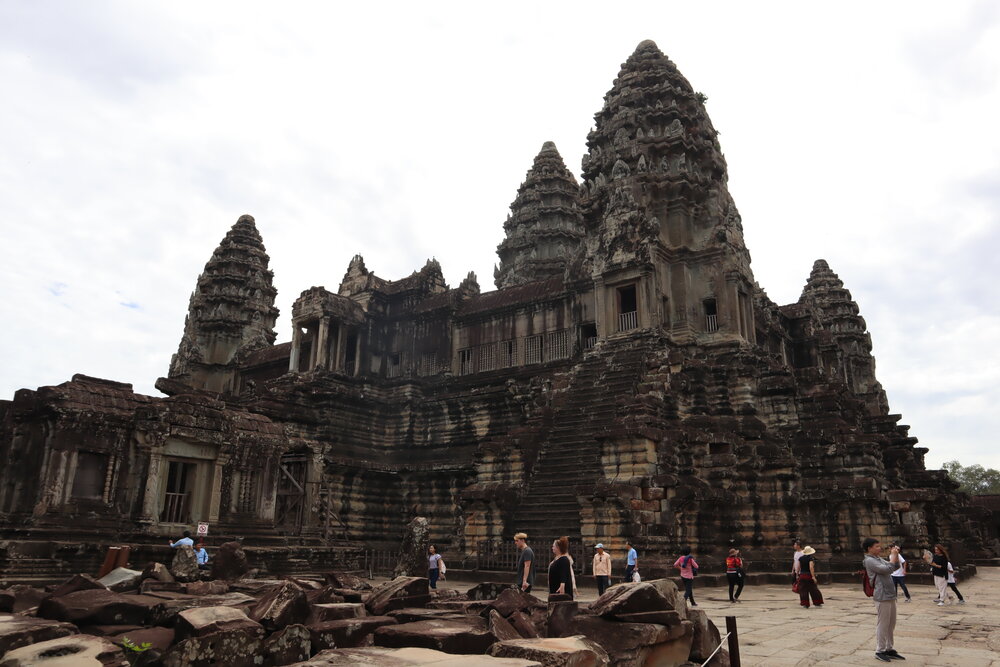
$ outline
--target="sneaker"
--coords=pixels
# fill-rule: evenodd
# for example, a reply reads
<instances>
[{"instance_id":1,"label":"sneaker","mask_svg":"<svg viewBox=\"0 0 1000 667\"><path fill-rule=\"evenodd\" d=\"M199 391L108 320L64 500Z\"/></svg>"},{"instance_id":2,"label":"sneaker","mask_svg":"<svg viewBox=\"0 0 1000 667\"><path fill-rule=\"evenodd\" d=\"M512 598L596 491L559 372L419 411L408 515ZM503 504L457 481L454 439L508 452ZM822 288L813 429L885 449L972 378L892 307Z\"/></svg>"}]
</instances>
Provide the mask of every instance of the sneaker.
<instances>
[{"instance_id":1,"label":"sneaker","mask_svg":"<svg viewBox=\"0 0 1000 667\"><path fill-rule=\"evenodd\" d=\"M966 604L966 601L963 599L958 602L958 604L962 605Z\"/></svg>"},{"instance_id":2,"label":"sneaker","mask_svg":"<svg viewBox=\"0 0 1000 667\"><path fill-rule=\"evenodd\" d=\"M891 659L901 660L905 660L905 657L901 656L895 649L890 649L883 652L883 654L887 656Z\"/></svg>"},{"instance_id":3,"label":"sneaker","mask_svg":"<svg viewBox=\"0 0 1000 667\"><path fill-rule=\"evenodd\" d=\"M824 606L823 605L822 603L814 605L816 608L820 608Z\"/></svg>"},{"instance_id":4,"label":"sneaker","mask_svg":"<svg viewBox=\"0 0 1000 667\"><path fill-rule=\"evenodd\" d=\"M692 602L690 603L692 607L697 606L699 606L696 604L698 603Z\"/></svg>"},{"instance_id":5,"label":"sneaker","mask_svg":"<svg viewBox=\"0 0 1000 667\"><path fill-rule=\"evenodd\" d=\"M908 603L911 602L911 598L908 597L904 599L904 603Z\"/></svg>"},{"instance_id":6,"label":"sneaker","mask_svg":"<svg viewBox=\"0 0 1000 667\"><path fill-rule=\"evenodd\" d=\"M875 654L875 658L881 661L886 662L891 662L891 658L885 654L883 653L876 652Z\"/></svg>"},{"instance_id":7,"label":"sneaker","mask_svg":"<svg viewBox=\"0 0 1000 667\"><path fill-rule=\"evenodd\" d=\"M939 602L938 601L937 606L945 606L945 603L943 602Z\"/></svg>"}]
</instances>

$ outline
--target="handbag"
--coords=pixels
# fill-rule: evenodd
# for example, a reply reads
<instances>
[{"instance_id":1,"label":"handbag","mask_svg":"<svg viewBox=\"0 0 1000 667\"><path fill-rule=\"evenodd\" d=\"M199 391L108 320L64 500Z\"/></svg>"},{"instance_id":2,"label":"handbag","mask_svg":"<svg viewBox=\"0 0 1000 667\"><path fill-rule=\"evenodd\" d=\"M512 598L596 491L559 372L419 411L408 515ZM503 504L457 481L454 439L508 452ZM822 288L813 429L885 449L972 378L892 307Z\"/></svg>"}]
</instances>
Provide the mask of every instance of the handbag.
<instances>
[{"instance_id":1,"label":"handbag","mask_svg":"<svg viewBox=\"0 0 1000 667\"><path fill-rule=\"evenodd\" d=\"M792 586L792 590L795 594L799 592L799 581L800 580L796 579Z\"/></svg>"},{"instance_id":2,"label":"handbag","mask_svg":"<svg viewBox=\"0 0 1000 667\"><path fill-rule=\"evenodd\" d=\"M637 583L641 582L641 577L638 571L634 571L632 575L632 582Z\"/></svg>"}]
</instances>

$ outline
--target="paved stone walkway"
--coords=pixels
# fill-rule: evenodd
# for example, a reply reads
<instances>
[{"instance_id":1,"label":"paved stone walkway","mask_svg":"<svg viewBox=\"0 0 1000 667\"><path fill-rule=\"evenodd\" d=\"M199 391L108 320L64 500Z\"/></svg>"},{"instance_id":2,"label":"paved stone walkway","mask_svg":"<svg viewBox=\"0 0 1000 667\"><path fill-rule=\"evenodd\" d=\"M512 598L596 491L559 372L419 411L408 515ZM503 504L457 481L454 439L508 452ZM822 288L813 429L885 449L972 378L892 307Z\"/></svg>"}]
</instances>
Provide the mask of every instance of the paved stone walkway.
<instances>
[{"instance_id":1,"label":"paved stone walkway","mask_svg":"<svg viewBox=\"0 0 1000 667\"><path fill-rule=\"evenodd\" d=\"M744 601L735 605L728 603L728 588L695 589L695 599L725 635L725 616L736 616L743 666L804 667L814 665L885 665L874 657L875 610L872 601L863 595L859 584L835 584L823 586L824 607L805 610L798 605L798 597L789 588L772 585L747 587L741 597ZM933 666L1000 667L1000 568L979 568L979 575L958 585L967 601L965 605L935 606L936 589L926 585L909 586L913 602L897 601L897 624L895 632L895 649L908 659L893 663L906 667Z\"/></svg>"},{"instance_id":2,"label":"paved stone walkway","mask_svg":"<svg viewBox=\"0 0 1000 667\"><path fill-rule=\"evenodd\" d=\"M865 597L858 584L829 584L822 587L825 604L822 608L802 609L790 586L765 585L745 587L740 604L729 604L727 587L695 587L695 600L725 635L725 616L736 616L743 667L796 667L850 665L888 665L874 658L875 609L871 600ZM1000 667L1000 568L980 567L977 576L958 585L968 603L938 607L933 601L937 590L927 585L910 585L912 603L898 602L895 648L908 659L892 663L902 667L941 666L982 667ZM580 602L596 600L596 589L589 588L589 581L581 581ZM466 582L441 582L442 587L466 590L472 585Z\"/></svg>"}]
</instances>

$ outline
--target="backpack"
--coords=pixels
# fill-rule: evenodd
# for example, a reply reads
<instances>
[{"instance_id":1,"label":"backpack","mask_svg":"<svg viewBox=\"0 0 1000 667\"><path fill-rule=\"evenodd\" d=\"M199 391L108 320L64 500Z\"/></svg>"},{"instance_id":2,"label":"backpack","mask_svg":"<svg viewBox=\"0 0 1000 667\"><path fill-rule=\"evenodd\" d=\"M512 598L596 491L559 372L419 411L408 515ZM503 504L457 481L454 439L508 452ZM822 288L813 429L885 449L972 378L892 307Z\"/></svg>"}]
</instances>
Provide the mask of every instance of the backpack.
<instances>
[{"instance_id":1,"label":"backpack","mask_svg":"<svg viewBox=\"0 0 1000 667\"><path fill-rule=\"evenodd\" d=\"M862 587L864 594L868 597L873 597L874 591L875 589L873 580L869 575L866 569L865 569L860 572L862 581Z\"/></svg>"}]
</instances>

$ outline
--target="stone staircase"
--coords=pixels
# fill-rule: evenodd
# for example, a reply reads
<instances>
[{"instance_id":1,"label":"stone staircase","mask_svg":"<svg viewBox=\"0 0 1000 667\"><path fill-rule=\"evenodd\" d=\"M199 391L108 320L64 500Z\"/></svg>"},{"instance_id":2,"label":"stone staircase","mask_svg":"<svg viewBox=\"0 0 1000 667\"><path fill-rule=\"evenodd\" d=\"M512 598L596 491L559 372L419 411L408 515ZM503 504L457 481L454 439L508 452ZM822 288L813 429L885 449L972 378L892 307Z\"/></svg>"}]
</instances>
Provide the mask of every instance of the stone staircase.
<instances>
[{"instance_id":1,"label":"stone staircase","mask_svg":"<svg viewBox=\"0 0 1000 667\"><path fill-rule=\"evenodd\" d=\"M510 526L511 532L526 532L541 560L548 560L548 550L552 540L561 535L569 536L574 557L589 552L579 548L581 530L580 509L577 487L592 487L603 476L598 438L601 434L614 432L623 411L620 400L634 395L644 373L648 349L642 344L605 341L602 347L589 352L583 360L567 372L567 388L554 398L552 427L543 443L525 494Z\"/></svg>"}]
</instances>

